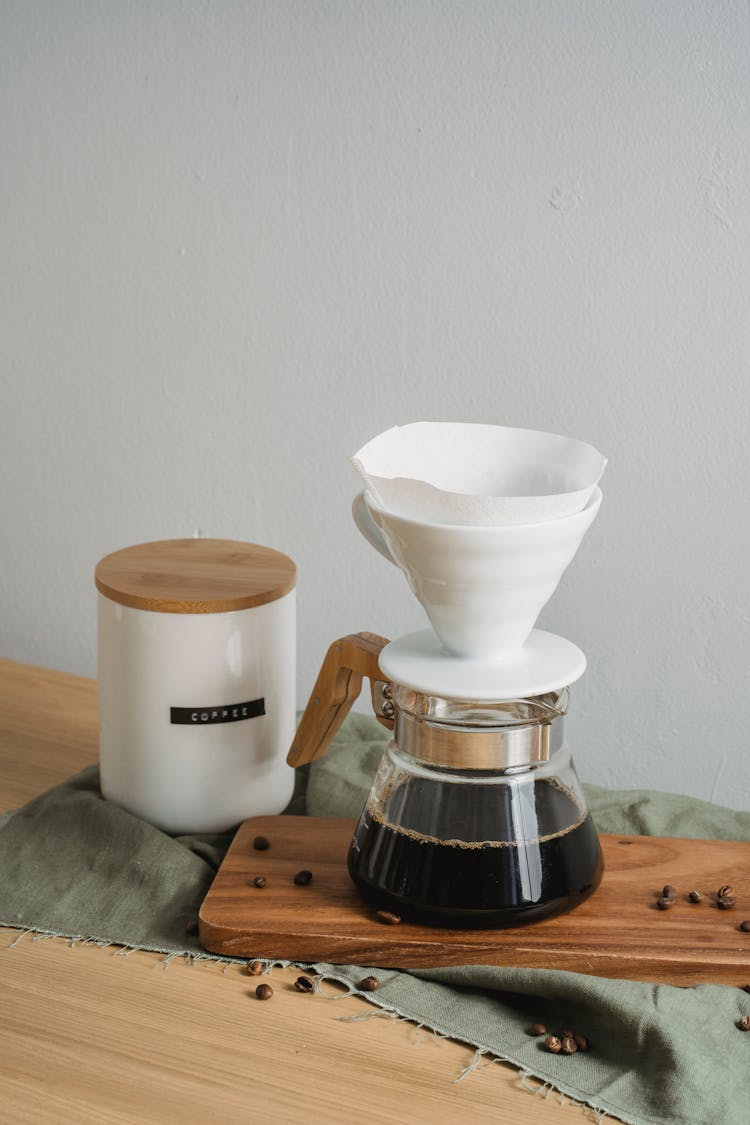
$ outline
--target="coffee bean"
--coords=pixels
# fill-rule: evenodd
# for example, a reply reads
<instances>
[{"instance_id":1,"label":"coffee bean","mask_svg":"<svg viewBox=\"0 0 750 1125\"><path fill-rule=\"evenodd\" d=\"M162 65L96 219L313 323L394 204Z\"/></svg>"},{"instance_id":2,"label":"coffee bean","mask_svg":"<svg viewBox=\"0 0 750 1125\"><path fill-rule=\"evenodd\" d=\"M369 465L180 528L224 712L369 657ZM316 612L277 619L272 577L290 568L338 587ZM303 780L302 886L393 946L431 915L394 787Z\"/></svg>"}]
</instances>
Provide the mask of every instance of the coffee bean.
<instances>
[{"instance_id":1,"label":"coffee bean","mask_svg":"<svg viewBox=\"0 0 750 1125\"><path fill-rule=\"evenodd\" d=\"M750 920L747 920L740 923L738 927L739 930L745 932L750 932Z\"/></svg>"},{"instance_id":2,"label":"coffee bean","mask_svg":"<svg viewBox=\"0 0 750 1125\"><path fill-rule=\"evenodd\" d=\"M674 899L676 898L677 894L676 888L673 886L668 884L663 887L662 893L662 897Z\"/></svg>"},{"instance_id":3,"label":"coffee bean","mask_svg":"<svg viewBox=\"0 0 750 1125\"><path fill-rule=\"evenodd\" d=\"M197 935L199 931L199 924L197 919L189 921L186 925L185 930L186 935Z\"/></svg>"},{"instance_id":4,"label":"coffee bean","mask_svg":"<svg viewBox=\"0 0 750 1125\"><path fill-rule=\"evenodd\" d=\"M264 851L270 849L270 842L265 836L259 835L254 838L253 843L253 847L255 850Z\"/></svg>"},{"instance_id":5,"label":"coffee bean","mask_svg":"<svg viewBox=\"0 0 750 1125\"><path fill-rule=\"evenodd\" d=\"M545 1046L547 1050L553 1053L560 1053L562 1044L560 1038L553 1035L548 1035L545 1040Z\"/></svg>"},{"instance_id":6,"label":"coffee bean","mask_svg":"<svg viewBox=\"0 0 750 1125\"><path fill-rule=\"evenodd\" d=\"M574 1037L578 1050L584 1052L590 1050L590 1044L588 1040L585 1036L579 1034L575 1034Z\"/></svg>"},{"instance_id":7,"label":"coffee bean","mask_svg":"<svg viewBox=\"0 0 750 1125\"><path fill-rule=\"evenodd\" d=\"M568 1038L574 1038L575 1034L573 1030L569 1028L565 1028L560 1032L560 1036L561 1040Z\"/></svg>"},{"instance_id":8,"label":"coffee bean","mask_svg":"<svg viewBox=\"0 0 750 1125\"><path fill-rule=\"evenodd\" d=\"M247 973L252 976L260 975L263 971L265 966L260 960L252 960L247 966Z\"/></svg>"},{"instance_id":9,"label":"coffee bean","mask_svg":"<svg viewBox=\"0 0 750 1125\"><path fill-rule=\"evenodd\" d=\"M376 912L376 916L378 919L386 924L393 925L401 923L401 917L391 912L381 910Z\"/></svg>"},{"instance_id":10,"label":"coffee bean","mask_svg":"<svg viewBox=\"0 0 750 1125\"><path fill-rule=\"evenodd\" d=\"M255 877L253 881L253 885L258 888L262 888L266 886L266 878L261 875Z\"/></svg>"},{"instance_id":11,"label":"coffee bean","mask_svg":"<svg viewBox=\"0 0 750 1125\"><path fill-rule=\"evenodd\" d=\"M255 993L258 1000L269 1000L273 995L273 990L269 984L261 984L256 988Z\"/></svg>"},{"instance_id":12,"label":"coffee bean","mask_svg":"<svg viewBox=\"0 0 750 1125\"><path fill-rule=\"evenodd\" d=\"M295 885L304 886L309 885L313 878L313 874L310 870L303 869L296 874L293 881Z\"/></svg>"},{"instance_id":13,"label":"coffee bean","mask_svg":"<svg viewBox=\"0 0 750 1125\"><path fill-rule=\"evenodd\" d=\"M529 1030L529 1034L536 1036L547 1035L547 1030L544 1024L540 1023L535 1023Z\"/></svg>"},{"instance_id":14,"label":"coffee bean","mask_svg":"<svg viewBox=\"0 0 750 1125\"><path fill-rule=\"evenodd\" d=\"M691 890L688 895L689 900L693 903L699 903L703 900L703 896L701 892L697 890Z\"/></svg>"},{"instance_id":15,"label":"coffee bean","mask_svg":"<svg viewBox=\"0 0 750 1125\"><path fill-rule=\"evenodd\" d=\"M306 976L300 976L295 980L294 985L295 989L301 992L306 992L308 993L314 991L314 983L312 979Z\"/></svg>"},{"instance_id":16,"label":"coffee bean","mask_svg":"<svg viewBox=\"0 0 750 1125\"><path fill-rule=\"evenodd\" d=\"M360 981L358 987L360 991L371 992L376 991L379 987L379 982L377 978L371 975Z\"/></svg>"},{"instance_id":17,"label":"coffee bean","mask_svg":"<svg viewBox=\"0 0 750 1125\"><path fill-rule=\"evenodd\" d=\"M723 898L734 897L735 893L734 888L730 885L724 885L718 889L717 894L718 898Z\"/></svg>"},{"instance_id":18,"label":"coffee bean","mask_svg":"<svg viewBox=\"0 0 750 1125\"><path fill-rule=\"evenodd\" d=\"M675 904L675 900L672 898L662 897L658 898L656 904L659 909L664 910L670 909Z\"/></svg>"},{"instance_id":19,"label":"coffee bean","mask_svg":"<svg viewBox=\"0 0 750 1125\"><path fill-rule=\"evenodd\" d=\"M562 1038L561 1047L562 1054L570 1055L576 1052L578 1048L575 1039L571 1036Z\"/></svg>"},{"instance_id":20,"label":"coffee bean","mask_svg":"<svg viewBox=\"0 0 750 1125\"><path fill-rule=\"evenodd\" d=\"M737 1024L738 1028L743 1031L750 1031L750 1015L743 1015L739 1020Z\"/></svg>"}]
</instances>

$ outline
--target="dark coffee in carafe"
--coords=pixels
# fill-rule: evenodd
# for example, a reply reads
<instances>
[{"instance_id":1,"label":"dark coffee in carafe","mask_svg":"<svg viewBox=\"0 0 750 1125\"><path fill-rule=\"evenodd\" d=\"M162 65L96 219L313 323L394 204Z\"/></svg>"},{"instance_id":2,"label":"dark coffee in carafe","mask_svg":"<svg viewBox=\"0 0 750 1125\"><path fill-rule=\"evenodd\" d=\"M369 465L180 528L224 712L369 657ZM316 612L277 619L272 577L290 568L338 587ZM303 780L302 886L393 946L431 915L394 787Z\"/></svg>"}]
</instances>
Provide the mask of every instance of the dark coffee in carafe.
<instances>
[{"instance_id":1,"label":"dark coffee in carafe","mask_svg":"<svg viewBox=\"0 0 750 1125\"><path fill-rule=\"evenodd\" d=\"M443 927L504 927L534 921L572 908L593 892L601 879L602 863L598 839L591 817L573 792L553 777L520 785L484 784L476 777L471 784L436 784L434 774L428 783L412 777L407 785L396 786L377 810L368 805L357 827L348 858L349 873L365 898L377 906L414 920Z\"/></svg>"}]
</instances>

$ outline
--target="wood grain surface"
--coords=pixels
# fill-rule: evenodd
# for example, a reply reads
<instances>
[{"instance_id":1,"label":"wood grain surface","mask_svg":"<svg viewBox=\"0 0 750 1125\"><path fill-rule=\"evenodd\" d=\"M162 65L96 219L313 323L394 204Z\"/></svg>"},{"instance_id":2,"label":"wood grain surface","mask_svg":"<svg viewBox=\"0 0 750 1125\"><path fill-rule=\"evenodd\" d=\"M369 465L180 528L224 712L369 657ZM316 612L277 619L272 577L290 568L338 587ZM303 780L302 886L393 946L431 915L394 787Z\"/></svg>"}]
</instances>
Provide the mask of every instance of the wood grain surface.
<instances>
[{"instance_id":1,"label":"wood grain surface","mask_svg":"<svg viewBox=\"0 0 750 1125\"><path fill-rule=\"evenodd\" d=\"M174 961L165 968L157 955L142 953L119 957L114 949L71 948L62 939L33 943L30 935L12 949L13 931L0 930L0 998L3 1030L0 1051L0 1121L11 1125L104 1125L139 1123L195 1125L290 1125L349 1125L363 1115L374 1125L586 1125L593 1117L556 1094L538 1098L521 1086L515 1066L485 1063L455 1085L455 1081L474 1058L473 1048L416 1031L413 1025L382 1018L345 1022L375 1010L363 999L346 997L338 987L324 983L322 994L303 995L293 988L300 971L275 969L263 978L250 978L234 965L225 973L219 963ZM253 993L259 979L272 984L272 1000L259 1003Z\"/></svg>"},{"instance_id":2,"label":"wood grain surface","mask_svg":"<svg viewBox=\"0 0 750 1125\"><path fill-rule=\"evenodd\" d=\"M111 600L130 607L156 612L177 613L219 613L251 608L276 600L292 590L296 581L296 567L292 560L280 552L260 545L228 540L192 538L151 542L124 548L104 557L95 567L95 583L98 591Z\"/></svg>"},{"instance_id":3,"label":"wood grain surface","mask_svg":"<svg viewBox=\"0 0 750 1125\"><path fill-rule=\"evenodd\" d=\"M750 918L750 843L648 837L600 836L606 868L602 884L588 900L569 913L526 926L502 930L448 930L414 924L386 925L359 896L347 873L345 861L355 821L282 816L251 818L241 826L200 911L200 939L206 948L228 955L268 955L304 960L406 968L475 963L533 968L556 968L606 977L689 985L704 983L742 984L750 978L750 935L736 928L743 918ZM731 910L718 909L715 891L727 882L734 886L738 904ZM679 890L673 908L662 911L655 902L667 882ZM310 886L295 886L293 875L303 867L314 872ZM258 834L272 842L269 851L258 852L251 843ZM704 892L704 902L693 905L686 896L691 888ZM262 890L251 884L257 874L267 878Z\"/></svg>"},{"instance_id":4,"label":"wood grain surface","mask_svg":"<svg viewBox=\"0 0 750 1125\"><path fill-rule=\"evenodd\" d=\"M590 1113L552 1092L538 1098L522 1085L515 1066L486 1062L458 1083L454 1082L475 1056L472 1047L419 1032L411 1024L376 1018L352 1023L345 1020L376 1011L361 997L302 995L292 987L298 971L276 969L267 977L275 994L266 1004L254 1000L255 983L239 966L175 961L165 967L160 956L69 944L64 938L36 942L12 929L0 929L0 1008L3 1032L0 1047L0 1122L51 1125L89 1123L112 1125L221 1122L260 1125L318 1122L347 1125L364 1110L375 1125L503 1125L572 1125L592 1119ZM14 808L97 760L96 685L91 680L0 659L0 808Z\"/></svg>"}]
</instances>

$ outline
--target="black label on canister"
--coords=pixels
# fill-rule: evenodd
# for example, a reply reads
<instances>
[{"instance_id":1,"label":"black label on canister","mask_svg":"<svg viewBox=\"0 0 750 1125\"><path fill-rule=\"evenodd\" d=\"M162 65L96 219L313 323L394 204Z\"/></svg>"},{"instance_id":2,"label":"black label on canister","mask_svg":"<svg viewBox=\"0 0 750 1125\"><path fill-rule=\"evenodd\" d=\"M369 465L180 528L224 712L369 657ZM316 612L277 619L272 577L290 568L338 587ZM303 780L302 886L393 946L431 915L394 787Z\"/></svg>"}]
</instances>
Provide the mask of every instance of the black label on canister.
<instances>
[{"instance_id":1,"label":"black label on canister","mask_svg":"<svg viewBox=\"0 0 750 1125\"><path fill-rule=\"evenodd\" d=\"M254 700L218 706L193 708L175 707L170 708L170 724L177 724L201 726L222 723L237 722L265 715L265 702L264 698Z\"/></svg>"}]
</instances>

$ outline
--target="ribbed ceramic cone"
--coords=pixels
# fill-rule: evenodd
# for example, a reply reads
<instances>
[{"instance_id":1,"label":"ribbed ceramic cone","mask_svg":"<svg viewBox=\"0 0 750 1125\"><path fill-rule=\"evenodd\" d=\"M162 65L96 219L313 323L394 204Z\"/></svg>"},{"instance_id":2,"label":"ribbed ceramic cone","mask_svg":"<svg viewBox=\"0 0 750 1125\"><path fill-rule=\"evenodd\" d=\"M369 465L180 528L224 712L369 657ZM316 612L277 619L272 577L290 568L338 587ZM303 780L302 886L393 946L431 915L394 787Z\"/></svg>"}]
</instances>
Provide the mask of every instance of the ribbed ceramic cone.
<instances>
[{"instance_id":1,"label":"ribbed ceramic cone","mask_svg":"<svg viewBox=\"0 0 750 1125\"><path fill-rule=\"evenodd\" d=\"M544 605L548 602L597 514L601 501L601 490L597 486L584 510L567 517L524 526L494 527L442 526L405 519L378 508L372 499L360 496L354 504L354 518L362 534L383 554L401 568L447 652L471 659L496 662L516 655L531 632Z\"/></svg>"}]
</instances>

